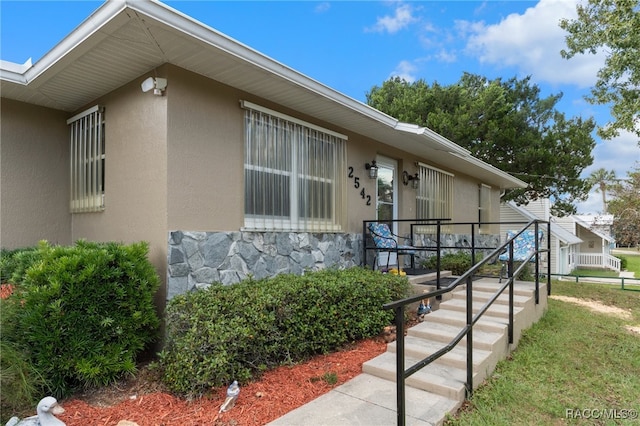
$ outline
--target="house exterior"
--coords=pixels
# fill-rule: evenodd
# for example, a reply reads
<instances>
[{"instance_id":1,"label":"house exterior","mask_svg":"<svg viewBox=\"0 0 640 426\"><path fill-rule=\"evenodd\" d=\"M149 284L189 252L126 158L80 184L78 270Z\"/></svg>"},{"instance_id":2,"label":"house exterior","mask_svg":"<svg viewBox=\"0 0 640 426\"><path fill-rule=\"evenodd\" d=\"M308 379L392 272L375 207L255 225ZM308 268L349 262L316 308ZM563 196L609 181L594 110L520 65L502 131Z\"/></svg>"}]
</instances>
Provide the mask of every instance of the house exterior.
<instances>
[{"instance_id":1,"label":"house exterior","mask_svg":"<svg viewBox=\"0 0 640 426\"><path fill-rule=\"evenodd\" d=\"M35 64L0 63L1 121L1 168L0 245L6 249L32 245L41 239L68 245L79 239L131 242L143 240L150 243L150 258L165 283L156 301L161 304L174 295L216 282L233 283L249 276L260 278L286 272L300 273L311 268L362 266L362 221L379 218L449 217L455 221L498 221L501 190L525 186L524 182L471 156L469 152L428 129L401 122L293 70L157 1L108 1ZM498 238L498 229L483 229L487 238ZM417 190L410 186L408 176L420 178ZM377 178L369 178L372 166L379 168Z\"/></svg>"},{"instance_id":2,"label":"house exterior","mask_svg":"<svg viewBox=\"0 0 640 426\"><path fill-rule=\"evenodd\" d=\"M603 214L601 215L574 215L574 218L583 223L590 229L595 231L604 236L609 240L610 246L611 248L615 248L616 244L613 229L614 216L610 214Z\"/></svg>"},{"instance_id":3,"label":"house exterior","mask_svg":"<svg viewBox=\"0 0 640 426\"><path fill-rule=\"evenodd\" d=\"M610 269L619 272L621 268L619 259L611 255L611 250L615 245L615 240L613 236L604 229L593 222L586 222L584 216L573 215L568 217L560 218L554 220L565 229L579 237L582 241L580 245L579 250L575 255L575 262L578 266Z\"/></svg>"},{"instance_id":4,"label":"house exterior","mask_svg":"<svg viewBox=\"0 0 640 426\"><path fill-rule=\"evenodd\" d=\"M509 222L527 221L538 219L550 221L551 239L551 249L550 258L552 274L568 274L578 267L610 269L620 271L620 263L618 259L610 255L611 237L594 229L579 216L575 215L564 217L557 217L551 216L549 199L540 199L523 206L519 206L512 202L503 203L500 208L501 234L504 238L508 229L513 227Z\"/></svg>"}]
</instances>

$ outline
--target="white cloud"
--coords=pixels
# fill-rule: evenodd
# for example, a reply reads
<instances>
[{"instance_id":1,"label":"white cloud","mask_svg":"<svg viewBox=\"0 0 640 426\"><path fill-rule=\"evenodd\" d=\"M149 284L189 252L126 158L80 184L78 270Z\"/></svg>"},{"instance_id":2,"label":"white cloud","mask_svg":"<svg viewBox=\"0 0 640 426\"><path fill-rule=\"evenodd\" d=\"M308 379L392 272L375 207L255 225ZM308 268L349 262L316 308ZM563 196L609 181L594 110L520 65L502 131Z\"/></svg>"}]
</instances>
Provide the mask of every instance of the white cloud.
<instances>
[{"instance_id":1,"label":"white cloud","mask_svg":"<svg viewBox=\"0 0 640 426\"><path fill-rule=\"evenodd\" d=\"M636 162L640 162L640 148L638 145L638 138L634 133L626 132L621 132L619 136L611 140L598 143L592 153L594 157L594 164L584 172L590 173L594 170L601 168L608 170L614 170L617 177L625 177L627 172L633 169Z\"/></svg>"},{"instance_id":2,"label":"white cloud","mask_svg":"<svg viewBox=\"0 0 640 426\"><path fill-rule=\"evenodd\" d=\"M456 62L457 58L455 51L448 51L444 49L442 49L434 56L439 60L437 61L448 63L452 63Z\"/></svg>"},{"instance_id":3,"label":"white cloud","mask_svg":"<svg viewBox=\"0 0 640 426\"><path fill-rule=\"evenodd\" d=\"M588 87L594 84L597 72L604 63L604 55L578 55L569 60L561 58L560 52L565 46L565 32L559 26L559 20L563 18L571 19L576 17L576 0L542 0L533 7L529 8L522 14L510 14L497 24L487 25L482 22L459 21L456 28L463 34L469 34L466 49L467 53L478 58L481 62L501 66L512 66L518 68L522 75L533 75L534 80L548 82L554 84L574 84L580 87Z\"/></svg>"},{"instance_id":4,"label":"white cloud","mask_svg":"<svg viewBox=\"0 0 640 426\"><path fill-rule=\"evenodd\" d=\"M419 20L413 16L413 11L410 5L401 3L396 7L394 16L387 15L377 19L376 24L366 29L367 31L376 32L386 32L393 34Z\"/></svg>"},{"instance_id":5,"label":"white cloud","mask_svg":"<svg viewBox=\"0 0 640 426\"><path fill-rule=\"evenodd\" d=\"M416 77L415 75L417 68L412 62L405 60L399 63L394 71L390 75L390 77L399 77L407 82L412 83L416 81Z\"/></svg>"},{"instance_id":6,"label":"white cloud","mask_svg":"<svg viewBox=\"0 0 640 426\"><path fill-rule=\"evenodd\" d=\"M329 10L331 6L332 5L328 2L322 2L317 5L314 10L317 13L323 13Z\"/></svg>"}]
</instances>

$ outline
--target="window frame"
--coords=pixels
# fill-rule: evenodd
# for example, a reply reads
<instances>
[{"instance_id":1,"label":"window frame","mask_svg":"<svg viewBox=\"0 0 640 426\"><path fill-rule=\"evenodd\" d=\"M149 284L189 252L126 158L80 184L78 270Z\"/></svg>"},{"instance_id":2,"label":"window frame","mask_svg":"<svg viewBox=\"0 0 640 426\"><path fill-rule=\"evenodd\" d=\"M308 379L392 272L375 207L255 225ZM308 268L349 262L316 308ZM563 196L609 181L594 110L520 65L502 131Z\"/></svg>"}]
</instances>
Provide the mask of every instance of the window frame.
<instances>
[{"instance_id":1,"label":"window frame","mask_svg":"<svg viewBox=\"0 0 640 426\"><path fill-rule=\"evenodd\" d=\"M105 210L105 176L106 154L105 119L104 106L96 105L68 119L67 123L70 127L69 133L70 183L69 207L71 213L100 212Z\"/></svg>"},{"instance_id":2,"label":"window frame","mask_svg":"<svg viewBox=\"0 0 640 426\"><path fill-rule=\"evenodd\" d=\"M241 101L241 107L245 110L244 117L244 224L243 230L333 232L341 231L346 221L346 150L347 136L247 101ZM278 205L266 206L266 194L277 194L282 197ZM271 152L279 148L281 157L258 158L260 152ZM261 208L265 210L279 210L282 215L256 213ZM278 182L288 182L286 190L277 191ZM250 189L252 184L261 188L262 197ZM330 201L326 207L318 197L328 197ZM254 212L249 212L253 205Z\"/></svg>"},{"instance_id":3,"label":"window frame","mask_svg":"<svg viewBox=\"0 0 640 426\"><path fill-rule=\"evenodd\" d=\"M416 211L417 219L452 219L453 207L453 195L455 180L455 175L451 173L417 161L418 171L418 175L420 179L416 195ZM421 226L418 232L427 234L430 233L435 233L435 226ZM441 231L446 233L451 231L445 221L441 226Z\"/></svg>"}]
</instances>

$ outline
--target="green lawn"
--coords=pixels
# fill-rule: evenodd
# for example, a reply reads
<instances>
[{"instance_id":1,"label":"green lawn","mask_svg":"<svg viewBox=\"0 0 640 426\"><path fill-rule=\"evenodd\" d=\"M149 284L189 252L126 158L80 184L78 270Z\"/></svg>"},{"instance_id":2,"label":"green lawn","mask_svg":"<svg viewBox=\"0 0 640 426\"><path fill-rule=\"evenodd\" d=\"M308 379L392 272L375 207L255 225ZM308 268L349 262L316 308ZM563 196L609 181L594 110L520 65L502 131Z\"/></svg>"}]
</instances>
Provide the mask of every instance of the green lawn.
<instances>
[{"instance_id":1,"label":"green lawn","mask_svg":"<svg viewBox=\"0 0 640 426\"><path fill-rule=\"evenodd\" d=\"M613 254L618 257L626 259L627 264L626 266L626 270L635 272L635 277L640 279L640 251L637 255L627 254L628 253L622 254Z\"/></svg>"},{"instance_id":2,"label":"green lawn","mask_svg":"<svg viewBox=\"0 0 640 426\"><path fill-rule=\"evenodd\" d=\"M499 363L493 376L477 390L468 405L453 419L446 421L447 425L562 425L566 424L589 425L626 425L639 424L640 420L631 417L640 411L640 335L627 330L624 326L640 326L640 293L598 284L553 281L552 294L584 298L628 310L631 316L625 319L605 314L591 312L588 308L552 299L544 317L523 335L518 347L510 359ZM627 418L607 419L599 418L568 419L572 413L591 415L595 413ZM606 411L589 411L585 410L610 410Z\"/></svg>"},{"instance_id":3,"label":"green lawn","mask_svg":"<svg viewBox=\"0 0 640 426\"><path fill-rule=\"evenodd\" d=\"M577 268L570 273L571 276L590 277L618 277L619 273L615 271L610 270L594 269L581 268Z\"/></svg>"}]
</instances>

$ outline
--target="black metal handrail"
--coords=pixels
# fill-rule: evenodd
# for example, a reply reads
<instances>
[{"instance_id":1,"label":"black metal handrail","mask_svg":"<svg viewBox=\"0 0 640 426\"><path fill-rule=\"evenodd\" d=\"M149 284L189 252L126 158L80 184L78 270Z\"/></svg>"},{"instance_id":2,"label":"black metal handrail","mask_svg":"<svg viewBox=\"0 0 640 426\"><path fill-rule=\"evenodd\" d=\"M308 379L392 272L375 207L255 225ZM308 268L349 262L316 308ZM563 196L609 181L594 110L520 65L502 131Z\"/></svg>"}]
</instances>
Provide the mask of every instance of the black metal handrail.
<instances>
[{"instance_id":1,"label":"black metal handrail","mask_svg":"<svg viewBox=\"0 0 640 426\"><path fill-rule=\"evenodd\" d=\"M540 275L539 266L540 254L547 252L547 294L551 292L551 266L550 258L551 248L550 239L551 234L550 222L538 220L530 220L521 230L474 265L446 288L440 288L439 261L441 247L437 246L438 260L437 290L384 304L383 309L395 309L396 340L396 365L397 425L405 425L405 379L452 350L463 338L467 337L467 359L466 368L467 378L465 383L467 398L473 394L473 327L508 286L509 288L509 314L508 335L509 343L513 344L514 302L514 280L524 269L530 260L535 257L535 303L539 304L539 281ZM454 290L462 283L466 283L466 324L458 334L445 346L439 350L406 369L404 359L404 310L405 306L428 298L441 296ZM508 269L506 281L474 316L473 307L472 278L480 269L484 265L504 252L509 251ZM535 229L535 249L525 259L518 268L514 270L513 250L514 240L533 225ZM540 241L538 237L540 224L547 224L547 249L540 248ZM472 225L472 247L465 247L474 253L473 227L478 223L452 223L448 222L447 225ZM509 222L522 224L526 222ZM439 234L436 241L440 243ZM438 222L438 234L440 230ZM497 222L503 224L508 222Z\"/></svg>"}]
</instances>

